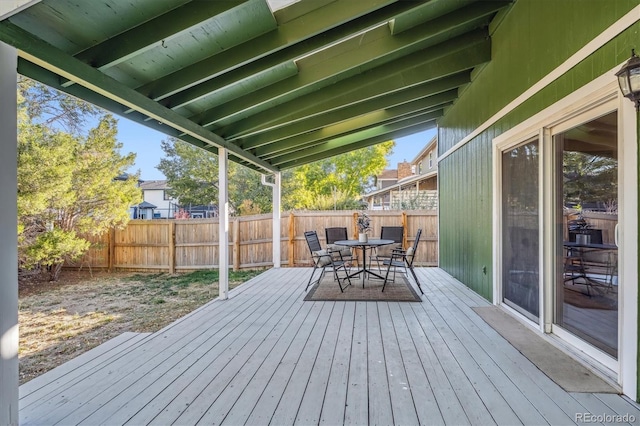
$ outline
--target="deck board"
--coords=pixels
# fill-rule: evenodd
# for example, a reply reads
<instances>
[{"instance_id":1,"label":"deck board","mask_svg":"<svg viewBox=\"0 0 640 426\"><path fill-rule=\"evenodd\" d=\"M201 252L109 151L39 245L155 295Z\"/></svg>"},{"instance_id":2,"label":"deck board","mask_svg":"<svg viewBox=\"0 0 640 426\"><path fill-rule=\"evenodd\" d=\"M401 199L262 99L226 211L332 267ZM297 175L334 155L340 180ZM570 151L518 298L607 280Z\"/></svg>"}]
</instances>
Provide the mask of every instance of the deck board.
<instances>
[{"instance_id":1,"label":"deck board","mask_svg":"<svg viewBox=\"0 0 640 426\"><path fill-rule=\"evenodd\" d=\"M133 398L140 395L145 396L150 394L145 390L163 386L157 382L170 381L180 376L195 360L211 355L209 348L213 347L215 354L222 337L228 330L224 326L231 327L235 325L233 321L226 323L220 319L214 326L201 333L202 327L192 328L192 334L200 333L191 339L183 338L177 339L176 344L167 346L172 355L164 359L156 357L140 365L124 379L121 385L123 391L106 403L102 400L95 400L84 406L74 414L75 418L79 418L89 423L94 423L101 418L103 412L118 412L119 417L128 414L120 408ZM263 318L266 322L277 311L280 301L274 298L273 303L264 304L254 311L250 317L240 319L237 317L233 318L238 320L238 328L247 323L247 330L238 338L228 332L228 341L233 341L232 345L239 345L243 342L253 341L253 338L258 331L253 325L253 320L258 321ZM234 352L227 347L227 353ZM277 317L272 324L277 324Z\"/></svg>"},{"instance_id":2,"label":"deck board","mask_svg":"<svg viewBox=\"0 0 640 426\"><path fill-rule=\"evenodd\" d=\"M573 398L545 375L540 373L537 367L530 362L519 352L505 340L498 338L499 334L483 321L477 321L477 316L472 310L461 308L460 311L453 311L451 317L465 325L476 340L526 397L545 420L537 423L564 424L578 412L585 409ZM540 420L534 413L524 413L521 418L527 421ZM444 297L437 294L433 296L439 300L438 306L451 306ZM441 290L445 293L452 291L450 286L440 286ZM522 409L526 409L526 405L517 405L512 406ZM462 321L463 316L472 321ZM455 298L447 298L455 301ZM455 304L460 308L460 304Z\"/></svg>"},{"instance_id":3,"label":"deck board","mask_svg":"<svg viewBox=\"0 0 640 426\"><path fill-rule=\"evenodd\" d=\"M353 339L351 343L351 353L348 385L345 405L346 403L344 423L348 425L361 424L365 424L368 420L368 404L369 398L367 350L367 302L355 302L355 315L353 329Z\"/></svg>"},{"instance_id":4,"label":"deck board","mask_svg":"<svg viewBox=\"0 0 640 426\"><path fill-rule=\"evenodd\" d=\"M345 302L337 302L334 306L326 331L322 339L305 391L296 416L295 422L299 424L318 424L321 416L322 406L319 402L323 400L326 393L333 360L335 356L336 348L345 306Z\"/></svg>"},{"instance_id":5,"label":"deck board","mask_svg":"<svg viewBox=\"0 0 640 426\"><path fill-rule=\"evenodd\" d=\"M323 400L319 424L328 425L334 425L343 423L345 416L345 403L347 396L349 369L354 328L354 322L356 303L345 303L341 322L333 358L331 363L329 376L326 390Z\"/></svg>"},{"instance_id":6,"label":"deck board","mask_svg":"<svg viewBox=\"0 0 640 426\"><path fill-rule=\"evenodd\" d=\"M36 402L42 399L51 391L55 392L60 386L72 380L85 372L96 368L121 352L138 343L151 334L149 333L139 333L125 332L106 342L82 354L68 362L59 366L52 370L26 383L20 387L21 406L26 407L32 402Z\"/></svg>"},{"instance_id":7,"label":"deck board","mask_svg":"<svg viewBox=\"0 0 640 426\"><path fill-rule=\"evenodd\" d=\"M271 269L230 292L229 301L214 300L155 333L144 336L122 336L22 386L20 424L210 424L427 424L431 425L494 424L506 425L577 424L577 413L640 416L638 405L619 395L566 393L472 311L475 306L489 306L488 302L438 268L416 268L425 294L422 303L384 302L306 302L302 299L311 268Z\"/></svg>"}]
</instances>

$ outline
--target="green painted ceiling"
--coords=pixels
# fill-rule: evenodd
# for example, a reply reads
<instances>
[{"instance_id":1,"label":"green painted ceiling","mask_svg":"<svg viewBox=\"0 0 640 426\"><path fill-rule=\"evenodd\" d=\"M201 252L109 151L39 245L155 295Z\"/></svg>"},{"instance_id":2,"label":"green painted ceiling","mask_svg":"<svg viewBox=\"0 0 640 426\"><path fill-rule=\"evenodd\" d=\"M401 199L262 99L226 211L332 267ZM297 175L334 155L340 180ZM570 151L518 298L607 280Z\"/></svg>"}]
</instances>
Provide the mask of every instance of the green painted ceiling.
<instances>
[{"instance_id":1,"label":"green painted ceiling","mask_svg":"<svg viewBox=\"0 0 640 426\"><path fill-rule=\"evenodd\" d=\"M491 50L488 26L497 13L509 6L511 1L463 0L404 1L400 0L304 0L273 12L265 0L43 0L0 21L0 40L19 49L18 72L137 122L212 151L224 146L229 149L231 159L260 170L281 170L431 128L447 106L456 101L460 88L470 82L472 69L491 60Z\"/></svg>"}]
</instances>

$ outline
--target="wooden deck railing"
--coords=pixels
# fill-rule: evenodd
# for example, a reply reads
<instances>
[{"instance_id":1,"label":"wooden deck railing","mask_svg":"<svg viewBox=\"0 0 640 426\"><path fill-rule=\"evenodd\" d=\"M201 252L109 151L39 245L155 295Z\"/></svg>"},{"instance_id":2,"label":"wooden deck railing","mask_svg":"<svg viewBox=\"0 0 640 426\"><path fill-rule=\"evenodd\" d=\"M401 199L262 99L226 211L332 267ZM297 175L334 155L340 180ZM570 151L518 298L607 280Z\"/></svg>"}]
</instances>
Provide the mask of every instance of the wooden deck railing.
<instances>
[{"instance_id":1,"label":"wooden deck railing","mask_svg":"<svg viewBox=\"0 0 640 426\"><path fill-rule=\"evenodd\" d=\"M80 268L84 267L144 271L160 271L177 272L218 268L218 218L210 219L166 220L132 220L123 230L115 230L92 240L93 246L83 258L68 266ZM320 238L324 240L324 227L347 226L350 239L357 235L355 221L358 211L295 211L282 213L280 240L282 266L311 266L311 258L303 235L305 231L316 230ZM272 266L272 214L230 218L230 263L234 270L267 267ZM415 265L426 266L438 266L437 212L430 210L409 211L368 211L373 227L373 235L379 235L381 225L401 225L405 227L405 247L410 246L419 227L423 230Z\"/></svg>"}]
</instances>

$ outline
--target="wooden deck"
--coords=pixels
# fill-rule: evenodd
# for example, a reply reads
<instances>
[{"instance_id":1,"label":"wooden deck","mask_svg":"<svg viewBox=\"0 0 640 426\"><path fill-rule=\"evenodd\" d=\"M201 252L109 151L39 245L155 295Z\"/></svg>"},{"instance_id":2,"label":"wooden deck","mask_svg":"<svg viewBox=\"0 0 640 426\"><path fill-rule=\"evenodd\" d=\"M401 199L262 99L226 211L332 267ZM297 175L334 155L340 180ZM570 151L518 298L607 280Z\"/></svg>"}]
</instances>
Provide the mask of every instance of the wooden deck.
<instances>
[{"instance_id":1,"label":"wooden deck","mask_svg":"<svg viewBox=\"0 0 640 426\"><path fill-rule=\"evenodd\" d=\"M225 424L273 425L298 424L455 425L580 424L579 414L634 416L636 423L640 418L638 406L617 395L567 393L547 377L474 313L471 307L489 304L438 268L417 268L425 293L422 303L384 302L303 302L305 284L312 269L308 268L270 270L232 291L228 301L213 301L158 332L147 335L125 334L20 387L20 424L32 424L156 424L160 425Z\"/></svg>"}]
</instances>

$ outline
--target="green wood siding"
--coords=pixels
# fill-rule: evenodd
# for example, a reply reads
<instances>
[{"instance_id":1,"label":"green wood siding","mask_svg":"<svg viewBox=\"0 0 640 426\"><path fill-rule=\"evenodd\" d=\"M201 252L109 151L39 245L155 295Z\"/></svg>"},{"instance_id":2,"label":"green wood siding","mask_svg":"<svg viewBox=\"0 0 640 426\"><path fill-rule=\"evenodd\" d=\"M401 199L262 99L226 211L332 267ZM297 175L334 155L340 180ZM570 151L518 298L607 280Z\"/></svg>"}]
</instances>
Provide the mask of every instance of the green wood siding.
<instances>
[{"instance_id":1,"label":"green wood siding","mask_svg":"<svg viewBox=\"0 0 640 426\"><path fill-rule=\"evenodd\" d=\"M535 0L517 0L492 35L492 61L481 70L459 99L446 113L439 123L439 150L440 156L518 96L554 69L638 4L640 0L561 0L557 1ZM489 300L492 296L492 139L628 59L632 47L640 48L639 42L640 24L636 23L557 80L531 98L439 164L440 208L440 264L442 268ZM483 266L487 266L487 274L483 273Z\"/></svg>"},{"instance_id":2,"label":"green wood siding","mask_svg":"<svg viewBox=\"0 0 640 426\"><path fill-rule=\"evenodd\" d=\"M440 232L446 231L446 237L440 236L440 267L444 269L487 299L491 299L492 291L492 252L491 238L492 220L491 143L486 140L466 145L458 151L455 158L450 157L439 165L439 183L441 196L440 207ZM462 169L455 166L460 163L465 165Z\"/></svg>"}]
</instances>

